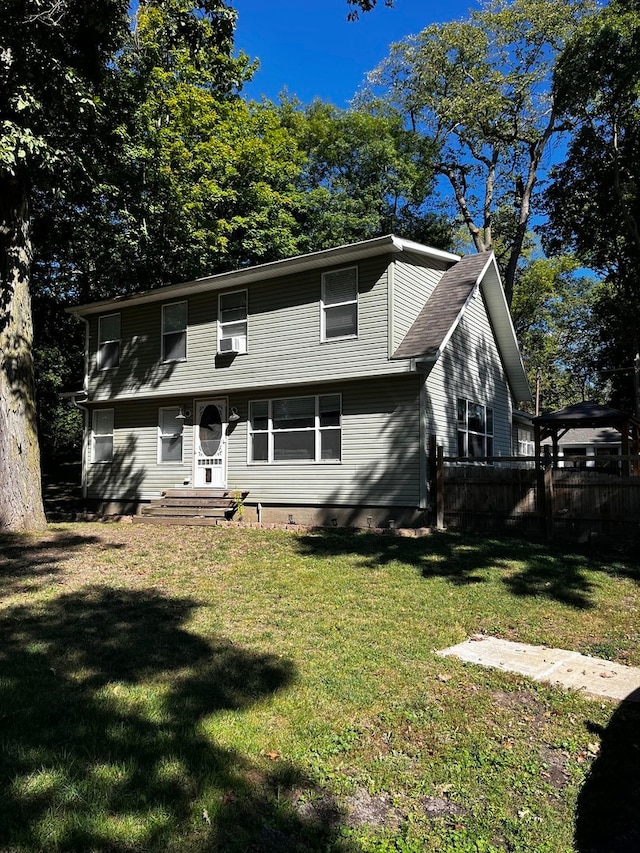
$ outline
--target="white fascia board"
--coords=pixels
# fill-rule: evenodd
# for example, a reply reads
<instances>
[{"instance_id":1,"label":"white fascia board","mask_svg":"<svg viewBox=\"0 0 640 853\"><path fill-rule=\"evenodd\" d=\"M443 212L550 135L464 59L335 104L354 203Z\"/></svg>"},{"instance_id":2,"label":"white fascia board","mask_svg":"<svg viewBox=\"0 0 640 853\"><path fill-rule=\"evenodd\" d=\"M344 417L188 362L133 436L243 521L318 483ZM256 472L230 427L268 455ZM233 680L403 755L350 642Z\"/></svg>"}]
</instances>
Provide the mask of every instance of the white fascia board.
<instances>
[{"instance_id":1,"label":"white fascia board","mask_svg":"<svg viewBox=\"0 0 640 853\"><path fill-rule=\"evenodd\" d=\"M459 256L390 235L381 237L246 268L225 272L191 281L160 287L133 295L67 308L68 313L78 316L84 316L131 306L163 301L198 293L242 286L257 280L262 281L315 268L325 268L387 253L414 252L441 261L453 263L459 260Z\"/></svg>"},{"instance_id":2,"label":"white fascia board","mask_svg":"<svg viewBox=\"0 0 640 853\"><path fill-rule=\"evenodd\" d=\"M517 341L516 335L494 253L479 279L480 284L496 339L514 398L518 402L528 402L532 400L532 396Z\"/></svg>"},{"instance_id":3,"label":"white fascia board","mask_svg":"<svg viewBox=\"0 0 640 853\"><path fill-rule=\"evenodd\" d=\"M442 341L440 346L434 355L426 358L418 359L418 362L427 365L437 362L456 329L469 304L475 296L485 273L491 262L493 255L491 255L470 291L468 296L459 312Z\"/></svg>"}]
</instances>

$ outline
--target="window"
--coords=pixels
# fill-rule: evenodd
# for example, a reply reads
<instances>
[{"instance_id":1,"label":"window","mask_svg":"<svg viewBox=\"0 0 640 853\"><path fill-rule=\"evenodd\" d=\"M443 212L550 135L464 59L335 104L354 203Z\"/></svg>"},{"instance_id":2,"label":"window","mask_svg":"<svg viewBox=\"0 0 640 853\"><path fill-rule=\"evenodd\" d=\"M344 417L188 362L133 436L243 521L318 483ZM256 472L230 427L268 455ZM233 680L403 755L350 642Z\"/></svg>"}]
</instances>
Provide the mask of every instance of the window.
<instances>
[{"instance_id":1,"label":"window","mask_svg":"<svg viewBox=\"0 0 640 853\"><path fill-rule=\"evenodd\" d=\"M180 407L164 407L159 409L158 443L158 463L183 463L183 429L184 419L176 417L181 413Z\"/></svg>"},{"instance_id":2,"label":"window","mask_svg":"<svg viewBox=\"0 0 640 853\"><path fill-rule=\"evenodd\" d=\"M113 458L114 436L114 409L99 409L93 411L92 422L92 463L110 463Z\"/></svg>"},{"instance_id":3,"label":"window","mask_svg":"<svg viewBox=\"0 0 640 853\"><path fill-rule=\"evenodd\" d=\"M218 352L223 353L243 353L247 351L247 290L219 294L218 315L219 319L218 340Z\"/></svg>"},{"instance_id":4,"label":"window","mask_svg":"<svg viewBox=\"0 0 640 853\"><path fill-rule=\"evenodd\" d=\"M602 472L616 474L620 472L621 464L617 458L620 454L620 449L616 447L595 447L596 468Z\"/></svg>"},{"instance_id":5,"label":"window","mask_svg":"<svg viewBox=\"0 0 640 853\"><path fill-rule=\"evenodd\" d=\"M535 456L535 445L530 431L519 427L517 429L517 456Z\"/></svg>"},{"instance_id":6,"label":"window","mask_svg":"<svg viewBox=\"0 0 640 853\"><path fill-rule=\"evenodd\" d=\"M485 406L462 399L458 399L457 406L457 433L458 455L464 457L480 457L493 455L493 409Z\"/></svg>"},{"instance_id":7,"label":"window","mask_svg":"<svg viewBox=\"0 0 640 853\"><path fill-rule=\"evenodd\" d=\"M357 300L358 288L357 267L353 267L322 274L322 341L338 338L356 336L358 331L358 304Z\"/></svg>"},{"instance_id":8,"label":"window","mask_svg":"<svg viewBox=\"0 0 640 853\"><path fill-rule=\"evenodd\" d=\"M99 317L98 324L98 369L103 370L118 367L120 360L120 314L112 314Z\"/></svg>"},{"instance_id":9,"label":"window","mask_svg":"<svg viewBox=\"0 0 640 853\"><path fill-rule=\"evenodd\" d=\"M162 305L162 362L186 360L187 319L187 301Z\"/></svg>"},{"instance_id":10,"label":"window","mask_svg":"<svg viewBox=\"0 0 640 853\"><path fill-rule=\"evenodd\" d=\"M341 458L341 395L322 395L318 396L257 401L250 403L250 437L249 460L253 462L275 463L298 462L339 462Z\"/></svg>"}]
</instances>

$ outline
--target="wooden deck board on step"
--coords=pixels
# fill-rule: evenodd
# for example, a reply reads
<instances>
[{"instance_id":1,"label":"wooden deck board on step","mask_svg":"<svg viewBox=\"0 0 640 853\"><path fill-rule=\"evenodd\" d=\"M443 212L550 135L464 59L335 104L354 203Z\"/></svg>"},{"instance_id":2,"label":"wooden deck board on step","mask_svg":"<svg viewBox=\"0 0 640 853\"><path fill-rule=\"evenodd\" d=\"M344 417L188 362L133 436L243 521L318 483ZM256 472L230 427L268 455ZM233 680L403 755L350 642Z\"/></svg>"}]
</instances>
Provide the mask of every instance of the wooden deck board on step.
<instances>
[{"instance_id":1,"label":"wooden deck board on step","mask_svg":"<svg viewBox=\"0 0 640 853\"><path fill-rule=\"evenodd\" d=\"M219 520L223 520L219 517L183 517L155 516L137 515L133 517L133 522L139 524L149 524L175 526L216 526Z\"/></svg>"}]
</instances>

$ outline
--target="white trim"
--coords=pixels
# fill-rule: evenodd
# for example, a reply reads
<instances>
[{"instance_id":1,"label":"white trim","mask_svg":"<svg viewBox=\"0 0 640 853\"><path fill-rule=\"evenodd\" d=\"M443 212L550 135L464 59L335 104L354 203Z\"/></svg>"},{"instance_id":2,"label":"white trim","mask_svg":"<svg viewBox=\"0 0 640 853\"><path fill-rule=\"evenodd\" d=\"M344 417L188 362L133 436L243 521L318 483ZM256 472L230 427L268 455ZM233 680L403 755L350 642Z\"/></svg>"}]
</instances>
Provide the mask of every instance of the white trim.
<instances>
[{"instance_id":1,"label":"white trim","mask_svg":"<svg viewBox=\"0 0 640 853\"><path fill-rule=\"evenodd\" d=\"M214 397L199 397L194 399L193 412L192 469L192 480L193 488L209 488L214 489L219 488L226 489L228 482L228 424L229 404L227 396L216 396ZM221 420L222 472L222 484L212 482L203 484L199 483L197 475L198 470L199 426L199 406L216 405L223 409L223 416Z\"/></svg>"},{"instance_id":2,"label":"white trim","mask_svg":"<svg viewBox=\"0 0 640 853\"><path fill-rule=\"evenodd\" d=\"M330 343L334 341L348 339L354 339L358 338L359 326L359 270L357 265L350 266L324 271L321 276L321 298L320 302L321 322L321 334L320 339L322 343ZM326 280L327 276L333 275L346 272L351 270L355 270L355 299L346 301L327 304L325 300ZM351 332L344 335L338 335L327 337L326 332L326 309L355 304L356 314L355 332Z\"/></svg>"},{"instance_id":3,"label":"white trim","mask_svg":"<svg viewBox=\"0 0 640 853\"><path fill-rule=\"evenodd\" d=\"M105 314L99 314L98 319L96 356L96 366L99 371L103 371L117 369L120 365L122 354L122 319L120 310ZM118 345L118 359L117 364L106 367L101 366L101 347L103 344L114 343L117 341ZM102 321L112 317L118 317L119 323L119 338L102 339L101 335L101 325Z\"/></svg>"},{"instance_id":4,"label":"white trim","mask_svg":"<svg viewBox=\"0 0 640 853\"><path fill-rule=\"evenodd\" d=\"M115 409L112 407L107 407L101 408L100 407L92 409L91 432L91 465L110 465L113 461L115 453ZM103 437L111 436L111 453L109 459L99 460L95 460L95 441L96 435ZM111 413L111 433L96 433L96 416L99 414L110 413Z\"/></svg>"},{"instance_id":5,"label":"white trim","mask_svg":"<svg viewBox=\"0 0 640 853\"><path fill-rule=\"evenodd\" d=\"M188 339L189 303L187 299L183 299L169 302L166 302L161 305L161 331L160 354L160 361L164 364L184 362L188 360ZM185 355L181 358L164 358L164 345L165 335L170 334L176 334L176 332L165 332L164 327L164 309L170 307L182 304L186 305L185 312L185 324L184 328L185 344Z\"/></svg>"},{"instance_id":6,"label":"white trim","mask_svg":"<svg viewBox=\"0 0 640 853\"><path fill-rule=\"evenodd\" d=\"M175 411L180 413L181 406L175 405L172 406L160 406L158 410L157 443L157 464L163 466L182 466L184 463L184 421L178 421L177 426L179 425L179 431L171 434L172 436L180 436L181 442L181 449L180 460L162 460L162 438L169 437L170 433L162 433L162 413L165 411Z\"/></svg>"},{"instance_id":7,"label":"white trim","mask_svg":"<svg viewBox=\"0 0 640 853\"><path fill-rule=\"evenodd\" d=\"M247 429L247 465L260 467L271 466L312 465L342 465L343 436L342 393L335 392L324 394L304 394L291 397L284 397L262 398L248 401ZM274 402L309 399L314 401L314 425L310 427L292 428L288 430L273 430L273 406ZM281 434L285 432L305 432L314 433L314 459L304 459L274 460L274 438L276 433ZM320 422L320 401L321 397L337 397L339 401L339 426L321 427ZM339 459L321 459L321 442L322 432L340 432ZM258 430L254 433L251 414L252 404L267 403L267 430ZM267 435L267 460L256 460L252 459L253 439L254 434Z\"/></svg>"},{"instance_id":8,"label":"white trim","mask_svg":"<svg viewBox=\"0 0 640 853\"><path fill-rule=\"evenodd\" d=\"M248 351L249 305L248 288L235 288L237 289L228 290L218 293L216 335L217 333L216 348L217 354L222 355L228 354L220 350L220 342L222 338L237 337L244 338L244 351L237 350L234 354L246 354ZM245 313L245 320L231 321L224 323L221 320L221 298L231 295L236 293L244 293ZM245 335L223 335L223 326L229 325L244 322L245 326Z\"/></svg>"}]
</instances>

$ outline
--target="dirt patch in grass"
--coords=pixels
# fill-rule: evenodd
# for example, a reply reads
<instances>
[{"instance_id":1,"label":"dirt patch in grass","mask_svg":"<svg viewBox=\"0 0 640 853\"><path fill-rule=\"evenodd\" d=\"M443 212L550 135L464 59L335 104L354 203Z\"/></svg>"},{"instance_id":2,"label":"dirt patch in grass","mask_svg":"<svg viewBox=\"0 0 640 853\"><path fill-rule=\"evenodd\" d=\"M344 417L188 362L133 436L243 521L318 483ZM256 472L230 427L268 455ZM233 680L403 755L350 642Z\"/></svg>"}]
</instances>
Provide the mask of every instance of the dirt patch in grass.
<instances>
[{"instance_id":1,"label":"dirt patch in grass","mask_svg":"<svg viewBox=\"0 0 640 853\"><path fill-rule=\"evenodd\" d=\"M550 785L557 790L562 790L568 783L570 778L567 769L567 755L560 750L555 749L544 743L541 748L540 753L543 762L547 769L543 774L547 779Z\"/></svg>"},{"instance_id":2,"label":"dirt patch in grass","mask_svg":"<svg viewBox=\"0 0 640 853\"><path fill-rule=\"evenodd\" d=\"M394 807L388 794L371 795L367 790L361 788L352 796L346 800L347 818L347 824L352 827L365 825L392 828L396 828L401 824L405 817L400 810Z\"/></svg>"},{"instance_id":3,"label":"dirt patch in grass","mask_svg":"<svg viewBox=\"0 0 640 853\"><path fill-rule=\"evenodd\" d=\"M496 690L491 693L492 701L499 707L506 709L515 711L528 722L543 724L547 720L548 713L544 705L534 693L524 690L513 691L512 693L500 690Z\"/></svg>"},{"instance_id":4,"label":"dirt patch in grass","mask_svg":"<svg viewBox=\"0 0 640 853\"><path fill-rule=\"evenodd\" d=\"M430 819L445 817L460 816L466 814L465 809L456 803L448 799L441 797L426 797L422 798L425 816Z\"/></svg>"}]
</instances>

